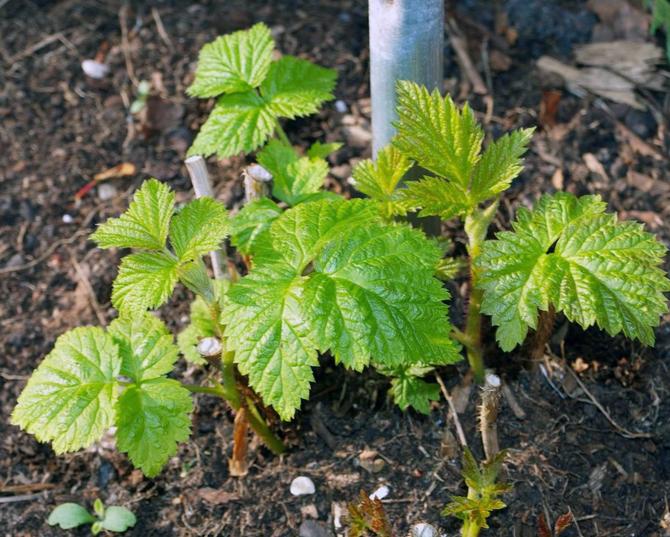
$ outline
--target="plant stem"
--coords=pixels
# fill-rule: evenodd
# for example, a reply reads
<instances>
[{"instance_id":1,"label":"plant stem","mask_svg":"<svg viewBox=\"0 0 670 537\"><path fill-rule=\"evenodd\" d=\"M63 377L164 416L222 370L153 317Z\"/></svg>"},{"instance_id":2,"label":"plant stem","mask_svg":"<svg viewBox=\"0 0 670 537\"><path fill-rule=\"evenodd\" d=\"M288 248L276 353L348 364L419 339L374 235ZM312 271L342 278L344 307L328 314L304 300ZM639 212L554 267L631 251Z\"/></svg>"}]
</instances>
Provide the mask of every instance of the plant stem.
<instances>
[{"instance_id":1,"label":"plant stem","mask_svg":"<svg viewBox=\"0 0 670 537\"><path fill-rule=\"evenodd\" d=\"M216 396L221 398L225 398L223 392L220 388L214 387L186 384L182 383L182 387L183 387L192 393L203 393Z\"/></svg>"},{"instance_id":2,"label":"plant stem","mask_svg":"<svg viewBox=\"0 0 670 537\"><path fill-rule=\"evenodd\" d=\"M293 147L286 133L280 123L278 119L275 119L275 132L279 140L289 147Z\"/></svg>"}]
</instances>

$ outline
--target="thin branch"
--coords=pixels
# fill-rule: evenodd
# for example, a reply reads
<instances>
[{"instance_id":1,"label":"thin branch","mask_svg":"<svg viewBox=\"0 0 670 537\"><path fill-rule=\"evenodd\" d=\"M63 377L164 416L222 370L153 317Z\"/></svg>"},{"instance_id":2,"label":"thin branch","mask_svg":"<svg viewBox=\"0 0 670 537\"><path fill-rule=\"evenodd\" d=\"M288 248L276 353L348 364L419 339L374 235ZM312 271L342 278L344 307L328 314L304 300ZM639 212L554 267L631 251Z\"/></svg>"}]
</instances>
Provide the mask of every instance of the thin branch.
<instances>
[{"instance_id":1,"label":"thin branch","mask_svg":"<svg viewBox=\"0 0 670 537\"><path fill-rule=\"evenodd\" d=\"M448 391L444 383L439 374L435 371L435 376L443 395L447 401L450 408L450 412L452 416L456 430L459 442L463 448L467 448L468 446L466 438L451 396Z\"/></svg>"}]
</instances>

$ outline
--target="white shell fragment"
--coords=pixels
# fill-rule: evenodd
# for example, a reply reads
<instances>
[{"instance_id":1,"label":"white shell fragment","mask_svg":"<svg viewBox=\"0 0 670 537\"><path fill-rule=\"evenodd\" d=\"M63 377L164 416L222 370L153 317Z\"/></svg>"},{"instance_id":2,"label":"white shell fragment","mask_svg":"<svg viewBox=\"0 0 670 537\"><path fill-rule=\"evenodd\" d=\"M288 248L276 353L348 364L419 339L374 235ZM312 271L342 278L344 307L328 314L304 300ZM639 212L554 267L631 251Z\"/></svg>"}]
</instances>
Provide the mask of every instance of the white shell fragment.
<instances>
[{"instance_id":1,"label":"white shell fragment","mask_svg":"<svg viewBox=\"0 0 670 537\"><path fill-rule=\"evenodd\" d=\"M410 537L438 537L438 533L436 529L432 525L425 523L419 523L412 526L410 530Z\"/></svg>"},{"instance_id":2,"label":"white shell fragment","mask_svg":"<svg viewBox=\"0 0 670 537\"><path fill-rule=\"evenodd\" d=\"M372 500L378 499L381 500L388 496L390 492L390 490L388 486L384 485L374 491L369 497Z\"/></svg>"},{"instance_id":3,"label":"white shell fragment","mask_svg":"<svg viewBox=\"0 0 670 537\"><path fill-rule=\"evenodd\" d=\"M222 347L221 343L219 339L215 337L206 337L199 342L197 346L197 350L200 355L204 357L212 357L220 355L222 351Z\"/></svg>"},{"instance_id":4,"label":"white shell fragment","mask_svg":"<svg viewBox=\"0 0 670 537\"><path fill-rule=\"evenodd\" d=\"M109 72L109 66L105 64L99 62L95 60L87 59L81 63L82 69L86 75L94 79L101 79L105 77Z\"/></svg>"},{"instance_id":5,"label":"white shell fragment","mask_svg":"<svg viewBox=\"0 0 670 537\"><path fill-rule=\"evenodd\" d=\"M290 489L290 493L294 496L310 495L315 493L315 486L313 482L309 477L303 476L298 476L291 482Z\"/></svg>"}]
</instances>

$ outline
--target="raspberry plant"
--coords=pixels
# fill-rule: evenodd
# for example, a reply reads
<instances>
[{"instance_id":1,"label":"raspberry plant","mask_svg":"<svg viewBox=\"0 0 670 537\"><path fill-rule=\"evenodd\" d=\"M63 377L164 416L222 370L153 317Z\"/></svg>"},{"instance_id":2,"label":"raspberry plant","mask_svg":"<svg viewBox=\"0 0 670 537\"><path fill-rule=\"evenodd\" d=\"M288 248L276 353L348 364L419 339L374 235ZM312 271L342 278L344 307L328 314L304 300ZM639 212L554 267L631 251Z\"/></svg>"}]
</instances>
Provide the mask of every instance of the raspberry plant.
<instances>
[{"instance_id":1,"label":"raspberry plant","mask_svg":"<svg viewBox=\"0 0 670 537\"><path fill-rule=\"evenodd\" d=\"M664 293L670 291L670 282L661 267L667 249L638 223L617 221L615 215L605 213L606 204L597 196L576 197L567 193L543 196L532 210L520 208L512 231L499 232L494 240L486 240L490 224L496 213L500 197L522 170L522 158L532 134L532 129L522 129L503 136L482 149L484 134L469 106L457 107L451 99L409 82L399 82L398 87L398 110L397 135L392 144L381 152L376 163L364 161L353 172L358 189L372 198L385 216L401 216L412 210L419 210L420 216L438 216L442 219L461 218L468 240L471 287L465 329L452 329L452 336L463 344L476 379L481 382L484 375L481 314L490 315L496 328L496 338L502 349L508 351L523 342L529 329L539 329L539 322L553 319L549 312L560 312L584 328L597 325L612 335L620 333L651 346L654 342L653 329L668 310ZM399 189L400 180L413 161L430 174ZM454 263L445 262L441 266L451 272Z\"/></svg>"}]
</instances>

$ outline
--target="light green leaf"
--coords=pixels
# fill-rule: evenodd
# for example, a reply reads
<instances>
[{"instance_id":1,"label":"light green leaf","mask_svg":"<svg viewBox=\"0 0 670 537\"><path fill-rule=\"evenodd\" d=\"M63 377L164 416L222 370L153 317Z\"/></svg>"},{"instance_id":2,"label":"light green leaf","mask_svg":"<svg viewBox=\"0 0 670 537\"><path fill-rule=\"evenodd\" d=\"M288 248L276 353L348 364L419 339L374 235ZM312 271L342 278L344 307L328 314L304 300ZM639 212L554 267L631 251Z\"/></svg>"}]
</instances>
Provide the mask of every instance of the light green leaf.
<instances>
[{"instance_id":1,"label":"light green leaf","mask_svg":"<svg viewBox=\"0 0 670 537\"><path fill-rule=\"evenodd\" d=\"M275 118L266 101L253 91L231 94L220 97L210 115L200 130L187 154L208 156L216 153L219 158L227 158L243 152L250 152L263 145L273 133L275 128Z\"/></svg>"},{"instance_id":2,"label":"light green leaf","mask_svg":"<svg viewBox=\"0 0 670 537\"><path fill-rule=\"evenodd\" d=\"M360 162L353 170L353 177L356 189L370 197L378 204L383 215L389 217L396 215L406 215L407 207L402 201L402 193L396 189L407 172L412 166L412 162L394 147L389 145L378 152L376 162L369 159Z\"/></svg>"},{"instance_id":3,"label":"light green leaf","mask_svg":"<svg viewBox=\"0 0 670 537\"><path fill-rule=\"evenodd\" d=\"M304 200L306 196L318 192L322 187L328 172L328 164L323 158L298 157L294 150L276 140L271 140L257 156L258 162L273 175L273 196L293 206Z\"/></svg>"},{"instance_id":4,"label":"light green leaf","mask_svg":"<svg viewBox=\"0 0 670 537\"><path fill-rule=\"evenodd\" d=\"M438 401L440 397L440 389L438 385L434 383L429 383L417 377L409 375L403 375L392 379L391 388L391 393L397 405L404 411L410 406L420 413L429 414L431 401Z\"/></svg>"},{"instance_id":5,"label":"light green leaf","mask_svg":"<svg viewBox=\"0 0 670 537\"><path fill-rule=\"evenodd\" d=\"M51 513L48 518L47 523L52 526L57 525L62 529L71 529L86 524L90 524L96 521L95 517L88 512L85 508L75 503L68 502L57 506Z\"/></svg>"},{"instance_id":6,"label":"light green leaf","mask_svg":"<svg viewBox=\"0 0 670 537\"><path fill-rule=\"evenodd\" d=\"M596 324L612 335L622 332L629 338L636 338L646 344L654 344L653 328L659 324L660 316L667 312L667 302L663 293L670 291L670 282L660 268L666 249L637 222L618 222L613 214L604 214L605 205L599 197L589 196L578 198L564 192L552 196L543 196L533 211L520 210L512 231L497 234L497 240L486 241L477 263L481 276L479 285L485 291L481 311L492 316L493 324L497 326L497 338L503 350L510 350L524 340L528 329L537 326L538 310L546 310L551 306L584 328Z\"/></svg>"},{"instance_id":7,"label":"light green leaf","mask_svg":"<svg viewBox=\"0 0 670 537\"><path fill-rule=\"evenodd\" d=\"M168 186L154 179L144 182L141 188L135 193L134 198L127 211L118 218L109 219L94 232L91 239L97 242L100 248L137 248L153 250L159 250L164 248L168 232L169 224L173 212L175 196Z\"/></svg>"},{"instance_id":8,"label":"light green leaf","mask_svg":"<svg viewBox=\"0 0 670 537\"><path fill-rule=\"evenodd\" d=\"M56 453L72 451L88 446L100 439L104 432L114 424L114 402L116 398L115 378L119 373L121 363L117 347L112 338L100 328L83 327L74 329L60 336L53 349L34 372L18 399L18 403L13 412L11 421L42 442L52 442Z\"/></svg>"},{"instance_id":9,"label":"light green leaf","mask_svg":"<svg viewBox=\"0 0 670 537\"><path fill-rule=\"evenodd\" d=\"M281 215L282 211L277 204L268 198L260 198L245 205L231 220L231 241L238 251L244 254L248 255L253 253L254 245L259 235L269 228L270 224Z\"/></svg>"},{"instance_id":10,"label":"light green leaf","mask_svg":"<svg viewBox=\"0 0 670 537\"><path fill-rule=\"evenodd\" d=\"M119 349L120 356L122 361L121 374L130 378L137 383L164 375L172 370L178 354L178 349L173 343L172 336L163 322L149 312L145 314L119 318L111 323L108 329Z\"/></svg>"},{"instance_id":11,"label":"light green leaf","mask_svg":"<svg viewBox=\"0 0 670 537\"><path fill-rule=\"evenodd\" d=\"M155 253L139 253L126 256L121 262L118 275L113 284L112 303L122 314L136 315L150 308L157 308L169 299L177 282L177 276L178 260L166 253L159 252Z\"/></svg>"},{"instance_id":12,"label":"light green leaf","mask_svg":"<svg viewBox=\"0 0 670 537\"><path fill-rule=\"evenodd\" d=\"M135 526L136 522L136 517L131 511L124 507L118 506L109 506L106 510L104 518L101 521L101 527L107 531L118 532L124 532L129 528Z\"/></svg>"},{"instance_id":13,"label":"light green leaf","mask_svg":"<svg viewBox=\"0 0 670 537\"><path fill-rule=\"evenodd\" d=\"M430 94L427 89L412 82L400 81L397 86L399 119L396 124L397 132L393 145L424 168L459 185L463 189L468 189L473 170L478 161L483 138L483 132L467 104L460 110L448 95L444 99L436 89Z\"/></svg>"},{"instance_id":14,"label":"light green leaf","mask_svg":"<svg viewBox=\"0 0 670 537\"><path fill-rule=\"evenodd\" d=\"M255 266L248 275L230 289L224 315L228 342L236 351L235 356L242 373L249 375L250 385L285 419L290 419L308 393L313 378L311 368L317 365L317 352L331 351L338 362L359 371L372 360L391 365L410 365L421 359L449 362L459 359L457 345L450 340L445 299L449 296L432 274L441 253L421 232L409 227L384 223L373 206L365 201L328 200L308 203L289 210L272 223L255 252Z\"/></svg>"},{"instance_id":15,"label":"light green leaf","mask_svg":"<svg viewBox=\"0 0 670 537\"><path fill-rule=\"evenodd\" d=\"M505 135L489 145L476 165L473 172L471 188L472 195L478 203L491 198L509 188L512 180L518 176L524 167L522 157L535 129L521 129Z\"/></svg>"},{"instance_id":16,"label":"light green leaf","mask_svg":"<svg viewBox=\"0 0 670 537\"><path fill-rule=\"evenodd\" d=\"M227 235L229 229L228 214L223 204L209 197L204 197L194 200L187 204L173 219L170 226L170 242L176 254L181 261L192 260L218 248Z\"/></svg>"},{"instance_id":17,"label":"light green leaf","mask_svg":"<svg viewBox=\"0 0 670 537\"><path fill-rule=\"evenodd\" d=\"M194 82L186 91L191 96L204 98L217 96L221 94L243 92L258 87L267 75L270 65L272 51L275 45L269 29L264 23L258 23L249 29L232 33L218 38L212 42L204 45L200 52Z\"/></svg>"},{"instance_id":18,"label":"light green leaf","mask_svg":"<svg viewBox=\"0 0 670 537\"><path fill-rule=\"evenodd\" d=\"M175 380L163 378L157 378L126 387L117 402L117 446L120 451L127 453L133 464L150 477L157 475L169 458L177 452L177 444L188 439L190 433L192 402L189 392Z\"/></svg>"},{"instance_id":19,"label":"light green leaf","mask_svg":"<svg viewBox=\"0 0 670 537\"><path fill-rule=\"evenodd\" d=\"M412 210L420 209L419 216L438 216L444 220L464 215L472 208L472 203L468 194L458 183L444 180L436 177L425 177L420 180L408 182L406 188L399 192L400 203Z\"/></svg>"},{"instance_id":20,"label":"light green leaf","mask_svg":"<svg viewBox=\"0 0 670 537\"><path fill-rule=\"evenodd\" d=\"M338 142L326 143L325 144L317 141L309 148L307 152L307 156L315 159L322 158L324 159L341 148L343 144Z\"/></svg>"},{"instance_id":21,"label":"light green leaf","mask_svg":"<svg viewBox=\"0 0 670 537\"><path fill-rule=\"evenodd\" d=\"M290 56L284 56L279 60L272 63L267 76L261 85L261 94L268 103L269 108L275 116L290 118L301 117L317 112L321 104L333 98L332 92L334 88L337 75L334 70L324 68L305 60Z\"/></svg>"}]
</instances>

